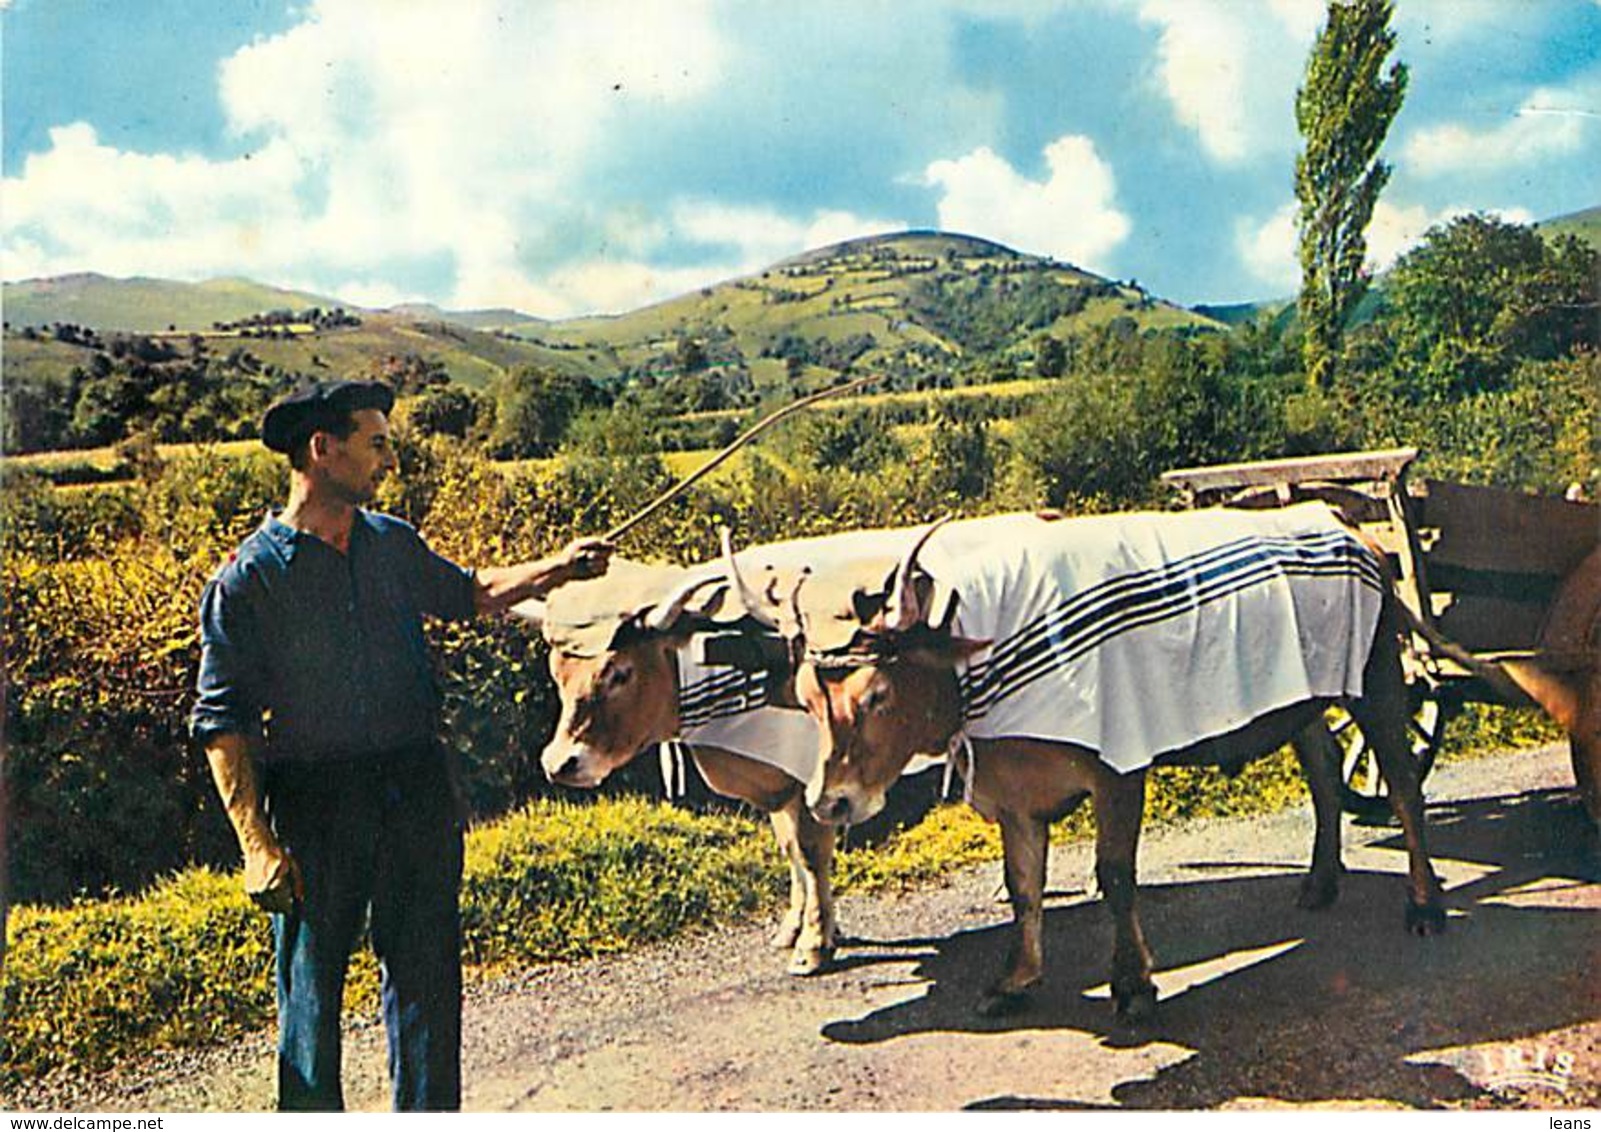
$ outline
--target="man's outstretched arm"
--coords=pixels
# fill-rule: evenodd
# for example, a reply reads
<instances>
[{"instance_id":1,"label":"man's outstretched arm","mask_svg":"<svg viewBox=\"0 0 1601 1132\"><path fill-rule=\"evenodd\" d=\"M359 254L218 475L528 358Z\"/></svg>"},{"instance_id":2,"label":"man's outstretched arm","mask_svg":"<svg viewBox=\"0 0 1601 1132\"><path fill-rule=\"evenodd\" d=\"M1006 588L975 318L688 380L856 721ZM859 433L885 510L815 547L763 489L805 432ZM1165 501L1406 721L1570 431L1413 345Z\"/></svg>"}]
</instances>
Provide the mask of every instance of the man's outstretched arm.
<instances>
[{"instance_id":1,"label":"man's outstretched arm","mask_svg":"<svg viewBox=\"0 0 1601 1132\"><path fill-rule=\"evenodd\" d=\"M480 615L499 613L526 599L542 597L550 591L571 581L597 577L605 573L614 546L603 539L588 537L576 539L561 551L547 557L511 566L482 568L475 572L474 610Z\"/></svg>"}]
</instances>

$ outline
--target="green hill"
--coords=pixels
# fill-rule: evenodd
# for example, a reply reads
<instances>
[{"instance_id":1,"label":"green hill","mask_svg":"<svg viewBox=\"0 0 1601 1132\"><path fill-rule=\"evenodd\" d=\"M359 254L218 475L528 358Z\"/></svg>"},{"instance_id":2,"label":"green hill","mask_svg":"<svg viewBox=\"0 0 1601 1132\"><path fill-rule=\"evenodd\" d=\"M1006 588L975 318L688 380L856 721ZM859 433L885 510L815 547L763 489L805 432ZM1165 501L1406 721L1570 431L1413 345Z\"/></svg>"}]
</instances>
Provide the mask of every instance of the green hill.
<instances>
[{"instance_id":1,"label":"green hill","mask_svg":"<svg viewBox=\"0 0 1601 1132\"><path fill-rule=\"evenodd\" d=\"M1564 235L1573 235L1601 250L1601 205L1539 222L1536 226L1540 232L1549 238Z\"/></svg>"},{"instance_id":2,"label":"green hill","mask_svg":"<svg viewBox=\"0 0 1601 1132\"><path fill-rule=\"evenodd\" d=\"M1277 320L1288 307L1294 307L1294 299L1275 300L1226 304L1199 304L1192 308L1196 313L1229 326L1243 326L1254 322L1264 316Z\"/></svg>"},{"instance_id":3,"label":"green hill","mask_svg":"<svg viewBox=\"0 0 1601 1132\"><path fill-rule=\"evenodd\" d=\"M335 299L267 286L242 279L218 279L196 284L149 278L114 279L98 274L87 273L4 284L3 303L6 324L11 327L40 326L62 323L99 329L147 333L206 330L218 322L231 322L270 310L319 308L330 309L344 305Z\"/></svg>"},{"instance_id":4,"label":"green hill","mask_svg":"<svg viewBox=\"0 0 1601 1132\"><path fill-rule=\"evenodd\" d=\"M5 376L64 379L67 369L89 361L86 348L54 340L53 327L63 324L106 334L205 335L213 353L231 349L230 337L276 371L317 376L369 371L375 361L410 355L443 367L452 379L477 388L512 368L530 364L601 381L668 380L689 371L724 379L734 393L826 384L845 371L882 373L900 388L945 382L965 365L1009 360L1026 369L1038 334L1065 337L1116 324L1124 332L1217 328L1219 322L1156 299L1133 284L1115 283L1060 262L1022 254L984 240L927 231L843 242L784 261L757 275L735 279L626 314L551 322L508 310L452 312L423 304L369 312L332 299L235 280L192 283L82 275L5 284ZM326 326L278 321L269 334L240 324L270 311L310 310L349 310L359 324Z\"/></svg>"},{"instance_id":5,"label":"green hill","mask_svg":"<svg viewBox=\"0 0 1601 1132\"><path fill-rule=\"evenodd\" d=\"M1135 285L1113 282L1061 262L1023 254L983 240L931 231L847 241L783 261L756 275L733 280L622 315L536 325L514 324L506 330L551 344L614 352L629 377L659 377L677 372L686 340L703 352L708 369L745 369L756 387L789 383L797 371L806 385L829 380L845 370L883 374L899 387L920 384L973 363L1032 359L1035 337L1049 333L1061 339L1118 323L1130 332L1219 329L1219 322L1152 297Z\"/></svg>"}]
</instances>

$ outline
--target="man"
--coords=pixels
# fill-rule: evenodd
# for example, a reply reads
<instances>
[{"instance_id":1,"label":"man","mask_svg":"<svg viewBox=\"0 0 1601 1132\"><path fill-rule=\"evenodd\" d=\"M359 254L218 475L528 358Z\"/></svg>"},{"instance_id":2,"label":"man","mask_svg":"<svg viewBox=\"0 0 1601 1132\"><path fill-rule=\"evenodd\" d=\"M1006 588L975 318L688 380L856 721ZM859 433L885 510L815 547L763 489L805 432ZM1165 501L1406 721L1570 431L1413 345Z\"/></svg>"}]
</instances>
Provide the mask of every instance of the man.
<instances>
[{"instance_id":1,"label":"man","mask_svg":"<svg viewBox=\"0 0 1601 1132\"><path fill-rule=\"evenodd\" d=\"M460 1104L460 960L458 898L463 840L449 774L436 738L439 702L423 634L423 615L453 620L499 611L571 580L603 574L612 546L597 539L579 539L552 557L508 567L466 571L431 552L411 525L364 509L396 462L387 420L395 395L379 382L315 384L272 405L263 419L262 442L291 459L291 486L286 508L265 520L207 586L200 607L202 654L191 732L205 747L215 781L244 853L246 891L274 916L279 1024L279 1106L283 1109L342 1109L339 1023L346 968L366 918L380 963L394 1107L398 1110L455 1110Z\"/></svg>"}]
</instances>

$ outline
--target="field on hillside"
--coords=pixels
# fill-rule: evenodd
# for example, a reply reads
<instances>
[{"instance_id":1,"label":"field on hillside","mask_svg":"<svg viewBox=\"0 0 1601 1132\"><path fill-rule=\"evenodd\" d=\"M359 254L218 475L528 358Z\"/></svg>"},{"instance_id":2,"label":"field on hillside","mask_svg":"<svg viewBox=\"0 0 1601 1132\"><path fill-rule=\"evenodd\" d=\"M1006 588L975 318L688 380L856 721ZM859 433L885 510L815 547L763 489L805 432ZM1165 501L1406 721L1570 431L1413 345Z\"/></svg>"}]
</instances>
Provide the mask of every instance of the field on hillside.
<instances>
[{"instance_id":1,"label":"field on hillside","mask_svg":"<svg viewBox=\"0 0 1601 1132\"><path fill-rule=\"evenodd\" d=\"M833 414L888 409L904 411L919 408L930 410L947 400L958 403L984 397L1020 403L1057 387L1057 381L1030 378L930 391L889 391L861 394L818 403L808 412ZM36 474L61 485L133 481L138 472L116 445L87 449L68 449L0 457L0 467ZM155 449L160 457L167 460L203 452L229 457L263 452L258 439L244 439L200 444L158 444ZM718 452L715 448L662 451L664 463L676 476L690 473ZM692 424L722 421L754 423L754 412L734 409L689 413L667 420ZM901 443L912 443L927 433L927 424L901 422L891 426L891 432ZM499 461L503 469L533 468L548 469L559 463L560 457ZM991 423L1002 436L1012 427L1012 421L1002 419ZM59 344L41 343L45 348Z\"/></svg>"}]
</instances>

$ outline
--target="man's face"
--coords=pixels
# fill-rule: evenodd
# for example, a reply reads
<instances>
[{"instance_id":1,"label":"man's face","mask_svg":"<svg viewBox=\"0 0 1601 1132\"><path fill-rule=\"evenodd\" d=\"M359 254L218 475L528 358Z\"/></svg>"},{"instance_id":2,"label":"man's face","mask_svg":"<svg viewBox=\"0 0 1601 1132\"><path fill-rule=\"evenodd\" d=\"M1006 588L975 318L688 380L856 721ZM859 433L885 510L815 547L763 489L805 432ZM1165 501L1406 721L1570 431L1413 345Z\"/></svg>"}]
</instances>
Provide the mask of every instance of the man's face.
<instances>
[{"instance_id":1,"label":"man's face","mask_svg":"<svg viewBox=\"0 0 1601 1132\"><path fill-rule=\"evenodd\" d=\"M351 414L356 427L347 438L341 439L331 434L321 433L325 446L316 462L322 484L343 500L354 505L369 503L374 499L379 486L388 473L398 468L398 461L391 445L388 421L384 413L374 409L361 409Z\"/></svg>"}]
</instances>

